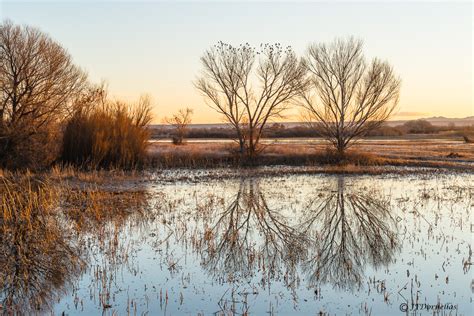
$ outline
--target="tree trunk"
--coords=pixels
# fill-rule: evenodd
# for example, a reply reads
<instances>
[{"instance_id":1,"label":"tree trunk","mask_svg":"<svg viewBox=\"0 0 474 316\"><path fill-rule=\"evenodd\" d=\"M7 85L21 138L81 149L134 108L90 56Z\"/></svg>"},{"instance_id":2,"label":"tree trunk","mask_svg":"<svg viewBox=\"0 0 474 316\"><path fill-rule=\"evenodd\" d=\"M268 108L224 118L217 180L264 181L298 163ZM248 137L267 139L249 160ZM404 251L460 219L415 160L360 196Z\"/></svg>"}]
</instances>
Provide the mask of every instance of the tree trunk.
<instances>
[{"instance_id":1,"label":"tree trunk","mask_svg":"<svg viewBox=\"0 0 474 316\"><path fill-rule=\"evenodd\" d=\"M342 137L339 137L337 143L337 150L339 157L343 157L344 156L345 148L345 143Z\"/></svg>"}]
</instances>

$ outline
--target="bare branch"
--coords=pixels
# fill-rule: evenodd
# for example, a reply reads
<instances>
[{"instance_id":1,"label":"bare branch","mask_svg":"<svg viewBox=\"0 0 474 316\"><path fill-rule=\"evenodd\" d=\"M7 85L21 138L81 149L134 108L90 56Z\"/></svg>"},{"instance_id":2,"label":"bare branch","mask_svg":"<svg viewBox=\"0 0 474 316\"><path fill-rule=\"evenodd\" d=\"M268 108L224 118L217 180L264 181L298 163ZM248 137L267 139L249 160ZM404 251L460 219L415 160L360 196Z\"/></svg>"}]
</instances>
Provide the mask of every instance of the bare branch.
<instances>
[{"instance_id":1,"label":"bare branch","mask_svg":"<svg viewBox=\"0 0 474 316\"><path fill-rule=\"evenodd\" d=\"M392 68L388 63L375 59L367 66L362 50L362 41L349 38L345 40L339 39L330 44L314 44L309 47L305 62L311 75L312 90L302 92L302 104L315 127L343 154L345 149L350 146L353 142L379 126L390 117L398 102L400 86L400 79L395 76Z\"/></svg>"},{"instance_id":2,"label":"bare branch","mask_svg":"<svg viewBox=\"0 0 474 316\"><path fill-rule=\"evenodd\" d=\"M272 119L281 117L292 101L296 99L309 83L306 77L306 67L296 56L290 47L283 48L280 44L262 44L258 51L247 44L236 47L220 42L205 53L201 60L203 67L202 74L195 83L196 88L206 97L211 107L224 116L225 120L235 128L240 147L240 153L252 157L259 152L259 141L265 125Z\"/></svg>"}]
</instances>

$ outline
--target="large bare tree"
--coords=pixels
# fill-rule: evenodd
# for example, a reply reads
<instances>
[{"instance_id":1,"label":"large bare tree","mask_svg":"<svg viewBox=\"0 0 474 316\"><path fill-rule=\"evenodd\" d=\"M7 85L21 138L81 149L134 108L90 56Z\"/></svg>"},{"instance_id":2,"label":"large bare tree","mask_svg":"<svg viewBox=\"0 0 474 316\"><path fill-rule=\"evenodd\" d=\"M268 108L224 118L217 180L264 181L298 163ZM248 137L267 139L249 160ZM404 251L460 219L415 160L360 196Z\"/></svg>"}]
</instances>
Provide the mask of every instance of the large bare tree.
<instances>
[{"instance_id":1,"label":"large bare tree","mask_svg":"<svg viewBox=\"0 0 474 316\"><path fill-rule=\"evenodd\" d=\"M259 142L264 128L267 122L275 118L282 117L282 113L287 109L291 101L298 96L299 92L305 88L307 81L305 77L306 69L303 64L290 47L283 48L280 44L262 44L258 50L247 44L236 47L221 42L205 52L201 59L203 70L195 85L207 99L211 107L224 116L225 120L232 125L235 130L240 149L240 153L252 157L260 151Z\"/></svg>"},{"instance_id":2,"label":"large bare tree","mask_svg":"<svg viewBox=\"0 0 474 316\"><path fill-rule=\"evenodd\" d=\"M398 103L400 86L400 79L396 77L391 66L386 62L374 59L368 64L363 54L363 42L352 38L338 39L330 44L314 44L309 47L305 61L311 77L311 88L303 92L303 106L306 108L309 120L337 149L339 153L343 154L346 148L350 146L353 141L365 135L369 131L378 127L389 118Z\"/></svg>"},{"instance_id":3,"label":"large bare tree","mask_svg":"<svg viewBox=\"0 0 474 316\"><path fill-rule=\"evenodd\" d=\"M86 75L74 65L70 56L64 48L54 41L46 34L35 28L27 26L18 26L7 20L0 24L0 161L18 145L28 143L31 137L43 132L66 117L70 113L73 101L86 84Z\"/></svg>"}]
</instances>

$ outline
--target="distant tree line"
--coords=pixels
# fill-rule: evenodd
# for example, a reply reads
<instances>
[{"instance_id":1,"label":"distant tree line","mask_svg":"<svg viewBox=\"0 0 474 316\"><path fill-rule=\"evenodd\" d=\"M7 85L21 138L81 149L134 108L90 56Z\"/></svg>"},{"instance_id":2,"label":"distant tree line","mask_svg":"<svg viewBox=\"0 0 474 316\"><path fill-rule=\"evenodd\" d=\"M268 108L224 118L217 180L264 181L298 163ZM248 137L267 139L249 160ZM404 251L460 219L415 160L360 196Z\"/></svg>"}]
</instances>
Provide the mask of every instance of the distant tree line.
<instances>
[{"instance_id":1,"label":"distant tree line","mask_svg":"<svg viewBox=\"0 0 474 316\"><path fill-rule=\"evenodd\" d=\"M451 132L456 135L461 136L467 133L474 132L474 125L468 126L457 126L453 124L443 125L434 125L426 120L420 119L418 120L408 121L402 124L392 126L386 123L370 131L364 136L369 137L394 137L412 134L437 134L445 132ZM282 123L272 123L263 130L263 137L266 138L319 137L324 137L324 130L319 130L313 123L311 126L306 124L294 124L290 126L286 126ZM232 139L236 137L234 128L229 127L197 127L187 128L187 138L216 139ZM151 127L151 137L155 139L169 138L173 137L174 131L166 128Z\"/></svg>"}]
</instances>

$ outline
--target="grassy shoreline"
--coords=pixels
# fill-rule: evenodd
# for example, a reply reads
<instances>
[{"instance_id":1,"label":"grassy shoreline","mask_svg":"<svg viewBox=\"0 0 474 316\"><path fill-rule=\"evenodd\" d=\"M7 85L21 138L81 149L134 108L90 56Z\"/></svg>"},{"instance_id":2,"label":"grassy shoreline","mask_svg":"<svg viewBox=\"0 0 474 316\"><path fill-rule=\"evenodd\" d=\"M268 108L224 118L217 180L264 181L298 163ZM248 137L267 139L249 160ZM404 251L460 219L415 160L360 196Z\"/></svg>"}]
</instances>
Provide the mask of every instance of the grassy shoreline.
<instances>
[{"instance_id":1,"label":"grassy shoreline","mask_svg":"<svg viewBox=\"0 0 474 316\"><path fill-rule=\"evenodd\" d=\"M384 167L399 167L432 168L474 172L474 145L457 142L443 142L435 141L427 143L422 141L375 140L365 140L360 142L348 150L346 156L342 159L334 154L328 145L323 143L315 144L304 143L266 144L263 152L253 161L249 164L238 160L234 144L214 142L194 142L180 146L164 143L152 143L148 150L150 165L154 168L222 168L246 165L258 166L289 166L320 167L331 172L359 169L363 171L375 167L380 170Z\"/></svg>"},{"instance_id":2,"label":"grassy shoreline","mask_svg":"<svg viewBox=\"0 0 474 316\"><path fill-rule=\"evenodd\" d=\"M164 143L150 143L147 154L147 163L139 169L130 169L112 168L99 170L57 165L33 173L45 175L53 179L77 183L99 183L130 179L138 183L166 171L196 169L216 171L222 178L224 173L231 176L246 175L305 174L420 174L439 172L474 173L474 145L466 143L434 141L428 143L423 141L392 140L362 140L350 149L344 159L340 159L328 150L328 146L322 143L316 144L304 142L265 145L264 151L250 164L238 160L233 144L214 142L191 142L180 146ZM0 178L12 172L0 170ZM20 174L30 171L19 171Z\"/></svg>"}]
</instances>

